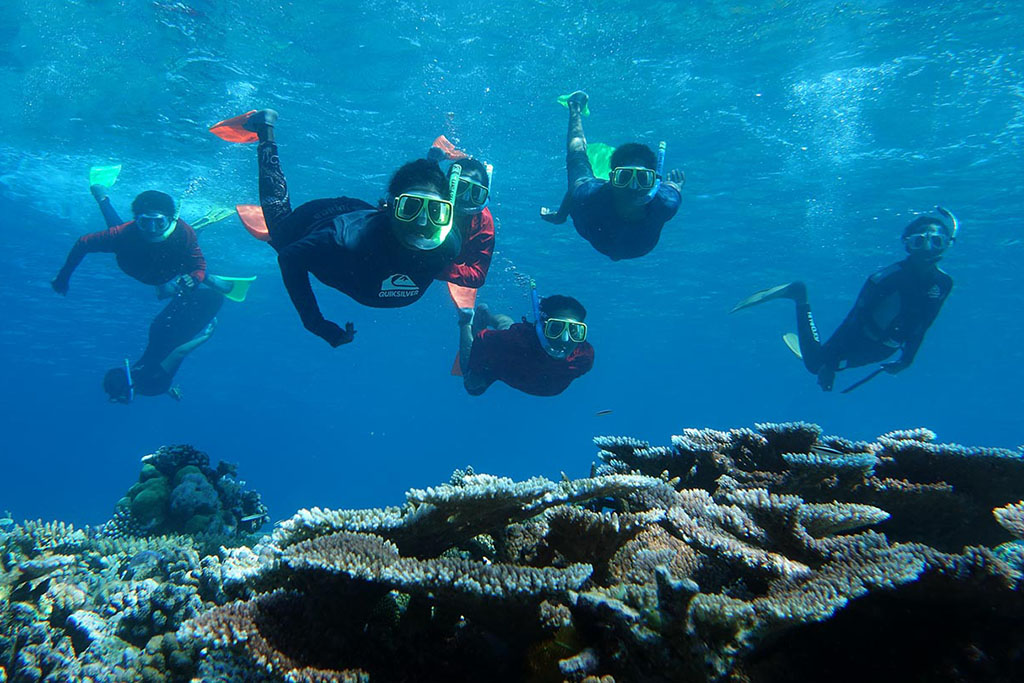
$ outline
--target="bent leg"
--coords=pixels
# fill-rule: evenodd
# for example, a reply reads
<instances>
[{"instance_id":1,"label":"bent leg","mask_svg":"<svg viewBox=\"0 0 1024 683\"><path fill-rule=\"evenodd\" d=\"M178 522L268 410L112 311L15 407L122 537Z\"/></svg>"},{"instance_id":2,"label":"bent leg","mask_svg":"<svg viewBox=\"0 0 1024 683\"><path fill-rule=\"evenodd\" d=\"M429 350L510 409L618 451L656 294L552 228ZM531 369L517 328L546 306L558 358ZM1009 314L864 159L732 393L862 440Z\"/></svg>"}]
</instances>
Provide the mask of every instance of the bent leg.
<instances>
[{"instance_id":1,"label":"bent leg","mask_svg":"<svg viewBox=\"0 0 1024 683\"><path fill-rule=\"evenodd\" d=\"M282 223L291 213L290 199L286 180L280 165L276 143L271 141L260 141L258 148L258 175L260 203L272 242L276 248L281 248L291 241L282 229Z\"/></svg>"},{"instance_id":2,"label":"bent leg","mask_svg":"<svg viewBox=\"0 0 1024 683\"><path fill-rule=\"evenodd\" d=\"M801 355L806 368L813 374L817 374L824 363L821 344L813 318L810 305L806 303L796 303L796 312L798 336Z\"/></svg>"}]
</instances>

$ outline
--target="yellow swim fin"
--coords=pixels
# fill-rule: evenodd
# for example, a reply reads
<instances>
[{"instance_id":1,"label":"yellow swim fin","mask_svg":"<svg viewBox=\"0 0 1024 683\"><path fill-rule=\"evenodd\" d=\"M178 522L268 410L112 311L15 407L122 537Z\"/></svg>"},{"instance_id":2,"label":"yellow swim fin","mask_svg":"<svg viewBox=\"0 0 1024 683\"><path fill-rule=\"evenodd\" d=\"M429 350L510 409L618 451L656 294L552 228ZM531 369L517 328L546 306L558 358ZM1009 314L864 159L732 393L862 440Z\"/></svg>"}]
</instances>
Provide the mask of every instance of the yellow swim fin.
<instances>
[{"instance_id":1,"label":"yellow swim fin","mask_svg":"<svg viewBox=\"0 0 1024 683\"><path fill-rule=\"evenodd\" d=\"M198 231L213 224L235 215L235 210L226 208L215 208L208 212L194 223L191 224L194 230Z\"/></svg>"},{"instance_id":2,"label":"yellow swim fin","mask_svg":"<svg viewBox=\"0 0 1024 683\"><path fill-rule=\"evenodd\" d=\"M236 302L241 302L245 301L249 289L256 276L246 277L239 277L217 276L222 280L229 282L232 288L224 295L229 299Z\"/></svg>"}]
</instances>

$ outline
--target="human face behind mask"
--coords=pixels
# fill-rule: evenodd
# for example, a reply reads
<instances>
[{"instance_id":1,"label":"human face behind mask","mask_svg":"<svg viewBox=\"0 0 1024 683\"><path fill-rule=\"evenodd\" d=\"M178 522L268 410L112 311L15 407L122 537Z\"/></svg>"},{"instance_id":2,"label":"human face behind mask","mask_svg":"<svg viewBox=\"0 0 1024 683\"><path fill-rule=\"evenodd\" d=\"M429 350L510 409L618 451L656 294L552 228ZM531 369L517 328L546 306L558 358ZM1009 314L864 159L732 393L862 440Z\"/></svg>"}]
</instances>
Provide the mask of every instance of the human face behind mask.
<instances>
[{"instance_id":1,"label":"human face behind mask","mask_svg":"<svg viewBox=\"0 0 1024 683\"><path fill-rule=\"evenodd\" d=\"M424 251L436 249L443 243L452 229L454 208L451 202L436 192L436 188L425 185L413 185L392 199L391 228L397 239L406 247Z\"/></svg>"},{"instance_id":2,"label":"human face behind mask","mask_svg":"<svg viewBox=\"0 0 1024 683\"><path fill-rule=\"evenodd\" d=\"M173 231L175 226L173 217L157 212L147 212L135 216L135 223L141 234L146 241L153 242L159 242L167 239Z\"/></svg>"}]
</instances>

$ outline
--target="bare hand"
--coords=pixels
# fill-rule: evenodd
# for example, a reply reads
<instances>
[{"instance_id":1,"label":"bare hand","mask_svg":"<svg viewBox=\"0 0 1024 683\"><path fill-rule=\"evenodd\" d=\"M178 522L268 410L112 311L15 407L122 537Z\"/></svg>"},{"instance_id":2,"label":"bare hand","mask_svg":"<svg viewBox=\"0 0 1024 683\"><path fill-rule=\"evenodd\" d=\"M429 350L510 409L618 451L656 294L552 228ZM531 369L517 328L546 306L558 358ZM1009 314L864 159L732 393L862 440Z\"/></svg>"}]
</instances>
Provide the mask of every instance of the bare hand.
<instances>
[{"instance_id":1,"label":"bare hand","mask_svg":"<svg viewBox=\"0 0 1024 683\"><path fill-rule=\"evenodd\" d=\"M667 174L667 182L675 185L680 189L686 184L685 175L682 170L674 169Z\"/></svg>"}]
</instances>

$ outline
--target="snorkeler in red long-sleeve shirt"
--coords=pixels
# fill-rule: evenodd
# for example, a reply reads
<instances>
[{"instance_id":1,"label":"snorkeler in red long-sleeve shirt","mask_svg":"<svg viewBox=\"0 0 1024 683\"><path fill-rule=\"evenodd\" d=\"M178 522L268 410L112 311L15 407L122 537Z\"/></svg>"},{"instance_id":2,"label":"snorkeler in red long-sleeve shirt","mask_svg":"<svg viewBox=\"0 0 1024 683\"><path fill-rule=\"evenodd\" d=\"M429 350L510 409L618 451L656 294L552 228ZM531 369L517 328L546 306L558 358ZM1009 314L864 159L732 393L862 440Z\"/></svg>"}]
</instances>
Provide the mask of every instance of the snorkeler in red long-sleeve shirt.
<instances>
[{"instance_id":1,"label":"snorkeler in red long-sleeve shirt","mask_svg":"<svg viewBox=\"0 0 1024 683\"><path fill-rule=\"evenodd\" d=\"M177 208L172 197L163 192L148 190L138 195L132 203L134 220L80 237L68 254L65 264L51 283L54 290L63 295L68 292L71 275L87 254L97 252L114 253L121 271L145 284L158 286L165 295L190 291L202 283L206 275L206 263L193 229L184 221L177 217Z\"/></svg>"},{"instance_id":2,"label":"snorkeler in red long-sleeve shirt","mask_svg":"<svg viewBox=\"0 0 1024 683\"><path fill-rule=\"evenodd\" d=\"M538 396L553 396L562 393L572 381L590 371L594 362L594 349L587 341L586 310L578 300L568 296L554 295L539 299L533 290L535 323L514 323L509 316L492 314L483 304L474 311L462 311L460 315L460 368L467 392L475 396L484 393L493 382L501 381L525 393Z\"/></svg>"},{"instance_id":3,"label":"snorkeler in red long-sleeve shirt","mask_svg":"<svg viewBox=\"0 0 1024 683\"><path fill-rule=\"evenodd\" d=\"M446 159L458 162L461 170L455 201L455 218L459 232L464 236L460 253L446 270L436 278L467 288L478 289L484 285L493 254L495 234L494 219L488 206L490 195L490 173L488 167L477 159L468 156L452 147L448 150L437 146L441 140L450 147L450 143L441 136L428 152L428 159L442 163Z\"/></svg>"}]
</instances>

